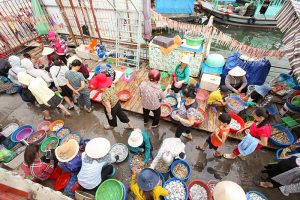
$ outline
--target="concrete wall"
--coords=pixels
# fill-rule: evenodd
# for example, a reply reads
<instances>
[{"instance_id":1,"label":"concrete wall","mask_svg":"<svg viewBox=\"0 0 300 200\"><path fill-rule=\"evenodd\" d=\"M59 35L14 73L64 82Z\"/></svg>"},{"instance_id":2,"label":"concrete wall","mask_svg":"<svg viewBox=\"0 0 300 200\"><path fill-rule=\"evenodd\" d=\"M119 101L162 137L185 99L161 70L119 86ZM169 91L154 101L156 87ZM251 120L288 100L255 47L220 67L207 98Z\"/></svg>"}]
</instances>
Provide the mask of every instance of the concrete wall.
<instances>
[{"instance_id":1,"label":"concrete wall","mask_svg":"<svg viewBox=\"0 0 300 200\"><path fill-rule=\"evenodd\" d=\"M19 175L15 172L13 172L0 168L0 183L20 190L33 194L34 199L39 200L70 200L72 199L64 195L60 192L52 190L51 188L45 187L37 183L35 183L29 180L24 179Z\"/></svg>"}]
</instances>

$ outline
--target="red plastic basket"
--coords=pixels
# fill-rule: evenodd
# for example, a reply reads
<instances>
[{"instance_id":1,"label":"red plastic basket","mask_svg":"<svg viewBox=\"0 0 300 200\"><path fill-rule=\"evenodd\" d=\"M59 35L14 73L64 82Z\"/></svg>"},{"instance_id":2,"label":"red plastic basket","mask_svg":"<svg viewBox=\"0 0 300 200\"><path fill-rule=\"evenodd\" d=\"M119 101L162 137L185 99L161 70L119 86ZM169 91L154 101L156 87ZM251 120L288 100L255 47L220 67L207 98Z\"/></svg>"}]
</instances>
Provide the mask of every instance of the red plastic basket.
<instances>
[{"instance_id":1,"label":"red plastic basket","mask_svg":"<svg viewBox=\"0 0 300 200\"><path fill-rule=\"evenodd\" d=\"M54 170L52 174L50 175L49 179L56 179L61 175L62 171L62 170L58 165Z\"/></svg>"},{"instance_id":2,"label":"red plastic basket","mask_svg":"<svg viewBox=\"0 0 300 200\"><path fill-rule=\"evenodd\" d=\"M235 119L239 124L240 122L241 128L242 130L245 126L245 123L243 119L239 116L236 114L232 113L228 113L232 119ZM230 129L231 134L232 133L235 133L239 130Z\"/></svg>"},{"instance_id":3,"label":"red plastic basket","mask_svg":"<svg viewBox=\"0 0 300 200\"><path fill-rule=\"evenodd\" d=\"M208 91L207 91L203 89L199 89L196 95L196 100L202 102L206 100L207 98L208 100L209 95Z\"/></svg>"},{"instance_id":4,"label":"red plastic basket","mask_svg":"<svg viewBox=\"0 0 300 200\"><path fill-rule=\"evenodd\" d=\"M49 131L49 127L51 123L50 121L43 121L39 123L37 127L37 131L42 130L47 131L45 132Z\"/></svg>"},{"instance_id":5,"label":"red plastic basket","mask_svg":"<svg viewBox=\"0 0 300 200\"><path fill-rule=\"evenodd\" d=\"M118 99L123 102L124 102L128 101L131 97L132 96L130 91L126 90L123 90L117 93L117 95ZM123 95L127 95L127 97L125 98L120 97Z\"/></svg>"},{"instance_id":6,"label":"red plastic basket","mask_svg":"<svg viewBox=\"0 0 300 200\"><path fill-rule=\"evenodd\" d=\"M202 123L206 121L206 114L199 106L198 111L198 112L202 114L203 118L203 120L199 121L195 121L194 123L194 127L195 125L196 127L201 125Z\"/></svg>"},{"instance_id":7,"label":"red plastic basket","mask_svg":"<svg viewBox=\"0 0 300 200\"><path fill-rule=\"evenodd\" d=\"M197 184L203 187L207 192L208 200L212 200L212 195L211 191L209 187L204 181L198 180L192 180L188 185L188 191L190 194L190 191L191 187L195 184ZM192 199L190 195L189 193L189 198L191 200L192 200Z\"/></svg>"},{"instance_id":8,"label":"red plastic basket","mask_svg":"<svg viewBox=\"0 0 300 200\"><path fill-rule=\"evenodd\" d=\"M168 114L165 115L161 112L161 117L168 117L172 111L172 109L170 105L165 103L162 103L161 106L161 111L162 109L163 107L167 107L169 111Z\"/></svg>"},{"instance_id":9,"label":"red plastic basket","mask_svg":"<svg viewBox=\"0 0 300 200\"><path fill-rule=\"evenodd\" d=\"M58 191L61 190L63 190L67 185L71 177L70 173L66 172L63 173L58 177L54 183L54 189Z\"/></svg>"}]
</instances>

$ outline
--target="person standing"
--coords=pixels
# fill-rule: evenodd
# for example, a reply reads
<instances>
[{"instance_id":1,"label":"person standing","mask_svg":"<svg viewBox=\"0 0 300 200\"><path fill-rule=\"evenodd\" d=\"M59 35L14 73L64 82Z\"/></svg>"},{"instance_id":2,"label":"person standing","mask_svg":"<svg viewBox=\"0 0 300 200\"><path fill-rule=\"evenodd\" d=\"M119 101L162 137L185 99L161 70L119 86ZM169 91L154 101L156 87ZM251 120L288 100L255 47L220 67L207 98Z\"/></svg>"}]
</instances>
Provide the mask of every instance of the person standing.
<instances>
[{"instance_id":1,"label":"person standing","mask_svg":"<svg viewBox=\"0 0 300 200\"><path fill-rule=\"evenodd\" d=\"M167 91L168 91L170 87L169 85L165 92L161 91L160 84L158 83L160 79L160 73L157 69L153 69L151 70L150 70L148 75L149 81L144 81L140 84L139 89L139 95L140 93L143 108L144 124L147 124L149 120L149 114L151 110L153 112L154 117L151 128L155 128L158 127L161 113L161 101L165 96Z\"/></svg>"},{"instance_id":2,"label":"person standing","mask_svg":"<svg viewBox=\"0 0 300 200\"><path fill-rule=\"evenodd\" d=\"M74 60L71 64L71 70L65 72L66 83L69 88L73 91L73 93L79 96L78 99L79 106L82 111L85 108L88 113L92 112L93 108L91 104L90 97L90 95L86 81L86 80L83 75L79 72L77 71L80 69L81 63L79 60Z\"/></svg>"},{"instance_id":3,"label":"person standing","mask_svg":"<svg viewBox=\"0 0 300 200\"><path fill-rule=\"evenodd\" d=\"M49 47L55 49L55 52L58 56L59 54L60 59L64 62L65 65L67 65L67 59L66 55L68 54L68 43L67 45L66 41L59 37L59 35L54 32L50 31L48 34L48 39L50 42Z\"/></svg>"},{"instance_id":4,"label":"person standing","mask_svg":"<svg viewBox=\"0 0 300 200\"><path fill-rule=\"evenodd\" d=\"M192 126L193 126L195 121L195 117L197 114L197 109L198 105L195 99L196 97L196 90L195 86L191 85L189 85L189 86L185 88L183 92L184 100L182 101L177 113L174 118L174 120L178 120L179 124L174 135L180 139L181 135L191 140L192 139L191 130Z\"/></svg>"},{"instance_id":5,"label":"person standing","mask_svg":"<svg viewBox=\"0 0 300 200\"><path fill-rule=\"evenodd\" d=\"M101 96L102 100L102 104L104 105L105 109L105 114L107 118L108 122L108 125L104 125L104 128L107 130L117 127L117 116L122 123L126 123L127 125L126 129L133 129L133 127L129 119L125 113L122 109L121 105L117 96L115 86L111 77L108 77L104 74L100 73L92 79L91 84L95 87L103 90L103 92Z\"/></svg>"},{"instance_id":6,"label":"person standing","mask_svg":"<svg viewBox=\"0 0 300 200\"><path fill-rule=\"evenodd\" d=\"M53 79L55 86L61 94L67 103L69 107L69 108L67 109L72 110L74 109L74 105L71 99L73 99L73 92L67 85L67 81L65 77L65 73L69 70L67 66L63 65L63 63L60 59L58 55L53 55L51 58L54 65L50 68L50 73Z\"/></svg>"},{"instance_id":7,"label":"person standing","mask_svg":"<svg viewBox=\"0 0 300 200\"><path fill-rule=\"evenodd\" d=\"M270 123L270 117L265 108L258 108L254 111L253 115L255 122L248 128L241 129L241 130L236 133L241 134L244 130L245 132L249 132L251 136L259 140L258 145L257 143L256 149L260 149L264 146L268 146L268 140L272 133L272 127ZM238 148L238 146L236 146L231 154L223 154L224 158L230 159L234 159L241 154ZM244 159L243 157L240 158Z\"/></svg>"},{"instance_id":8,"label":"person standing","mask_svg":"<svg viewBox=\"0 0 300 200\"><path fill-rule=\"evenodd\" d=\"M225 85L227 88L237 94L244 93L245 93L247 89L246 86L247 86L246 71L241 68L242 67L237 66L235 67L229 71L225 79ZM225 87L224 86L220 86L223 87Z\"/></svg>"},{"instance_id":9,"label":"person standing","mask_svg":"<svg viewBox=\"0 0 300 200\"><path fill-rule=\"evenodd\" d=\"M176 94L177 102L180 102L180 96L179 92L185 88L188 84L190 79L190 70L189 66L190 58L188 55L185 55L180 61L181 63L176 66L175 71L173 74L171 90Z\"/></svg>"}]
</instances>

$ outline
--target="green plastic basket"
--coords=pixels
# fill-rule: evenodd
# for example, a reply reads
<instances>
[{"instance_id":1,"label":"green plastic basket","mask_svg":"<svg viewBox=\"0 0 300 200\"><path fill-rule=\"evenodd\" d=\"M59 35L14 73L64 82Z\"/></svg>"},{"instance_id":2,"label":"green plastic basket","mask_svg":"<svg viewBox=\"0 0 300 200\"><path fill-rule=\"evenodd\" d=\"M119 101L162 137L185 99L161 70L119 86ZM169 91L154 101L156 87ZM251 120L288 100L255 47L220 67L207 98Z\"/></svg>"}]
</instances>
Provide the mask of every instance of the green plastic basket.
<instances>
[{"instance_id":1,"label":"green plastic basket","mask_svg":"<svg viewBox=\"0 0 300 200\"><path fill-rule=\"evenodd\" d=\"M52 136L50 137L46 139L45 139L41 145L41 151L45 153L46 152L45 148L51 141L56 140L57 142L56 147L55 145L55 149L57 147L59 143L59 139L55 136Z\"/></svg>"},{"instance_id":2,"label":"green plastic basket","mask_svg":"<svg viewBox=\"0 0 300 200\"><path fill-rule=\"evenodd\" d=\"M201 43L203 43L205 39L205 35L202 34L201 37L194 38L190 37L187 35L185 35L186 43L187 45L194 46L199 46L203 44Z\"/></svg>"},{"instance_id":3,"label":"green plastic basket","mask_svg":"<svg viewBox=\"0 0 300 200\"><path fill-rule=\"evenodd\" d=\"M118 180L113 179L109 179L105 181L97 188L96 195L95 194L96 200L122 200L123 198L123 189L121 185Z\"/></svg>"}]
</instances>

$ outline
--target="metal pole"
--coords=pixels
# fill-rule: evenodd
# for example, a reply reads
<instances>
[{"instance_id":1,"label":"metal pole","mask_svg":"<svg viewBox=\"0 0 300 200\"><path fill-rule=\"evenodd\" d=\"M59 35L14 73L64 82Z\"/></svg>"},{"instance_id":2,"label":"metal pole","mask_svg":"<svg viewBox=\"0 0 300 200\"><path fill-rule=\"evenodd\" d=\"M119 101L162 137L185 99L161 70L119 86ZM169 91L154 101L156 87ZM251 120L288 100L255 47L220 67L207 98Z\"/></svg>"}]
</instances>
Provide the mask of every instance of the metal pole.
<instances>
[{"instance_id":1,"label":"metal pole","mask_svg":"<svg viewBox=\"0 0 300 200\"><path fill-rule=\"evenodd\" d=\"M93 4L92 0L89 0L91 9L95 24L97 33L100 41L100 44L102 44L102 39L100 34L98 25L96 17L93 6Z\"/></svg>"},{"instance_id":2,"label":"metal pole","mask_svg":"<svg viewBox=\"0 0 300 200\"><path fill-rule=\"evenodd\" d=\"M130 41L133 42L132 34L131 25L130 15L128 11L129 10L128 1L129 0L126 0L127 15L128 20L127 18L130 33Z\"/></svg>"},{"instance_id":3,"label":"metal pole","mask_svg":"<svg viewBox=\"0 0 300 200\"><path fill-rule=\"evenodd\" d=\"M56 0L56 2L60 9L64 19L67 25L72 38L76 46L78 46L78 43L75 36L69 21L66 15L62 1L63 0Z\"/></svg>"},{"instance_id":4,"label":"metal pole","mask_svg":"<svg viewBox=\"0 0 300 200\"><path fill-rule=\"evenodd\" d=\"M79 30L81 37L81 38L83 42L84 45L85 43L85 36L83 34L81 26L79 21L78 18L76 11L74 7L73 0L69 0L71 6L75 19L75 21Z\"/></svg>"},{"instance_id":5,"label":"metal pole","mask_svg":"<svg viewBox=\"0 0 300 200\"><path fill-rule=\"evenodd\" d=\"M9 35L11 30L10 27L8 30L6 26L7 25L8 27L8 25L4 23L4 20L6 23L6 19L4 19L4 16L1 14L3 13L0 13L0 17L3 17L3 21L2 24L3 22L3 31L5 34L3 35L5 38L6 39L10 41L11 41L12 45L14 46L14 45L18 46L18 42L16 42L16 41L12 39L12 40L9 38L4 36L8 36ZM7 42L7 43L9 47L9 48L13 48L12 47L8 41ZM14 37L14 32L13 35Z\"/></svg>"},{"instance_id":6,"label":"metal pole","mask_svg":"<svg viewBox=\"0 0 300 200\"><path fill-rule=\"evenodd\" d=\"M211 44L213 37L212 39L213 22L214 16L211 16L207 25L210 29L211 27L211 33L210 33L206 43L204 51L204 55L205 57L208 56L208 55L210 51Z\"/></svg>"},{"instance_id":7,"label":"metal pole","mask_svg":"<svg viewBox=\"0 0 300 200\"><path fill-rule=\"evenodd\" d=\"M90 29L90 27L88 25L85 14L84 13L83 8L81 2L81 0L78 0L79 6L82 13L85 25Z\"/></svg>"}]
</instances>

